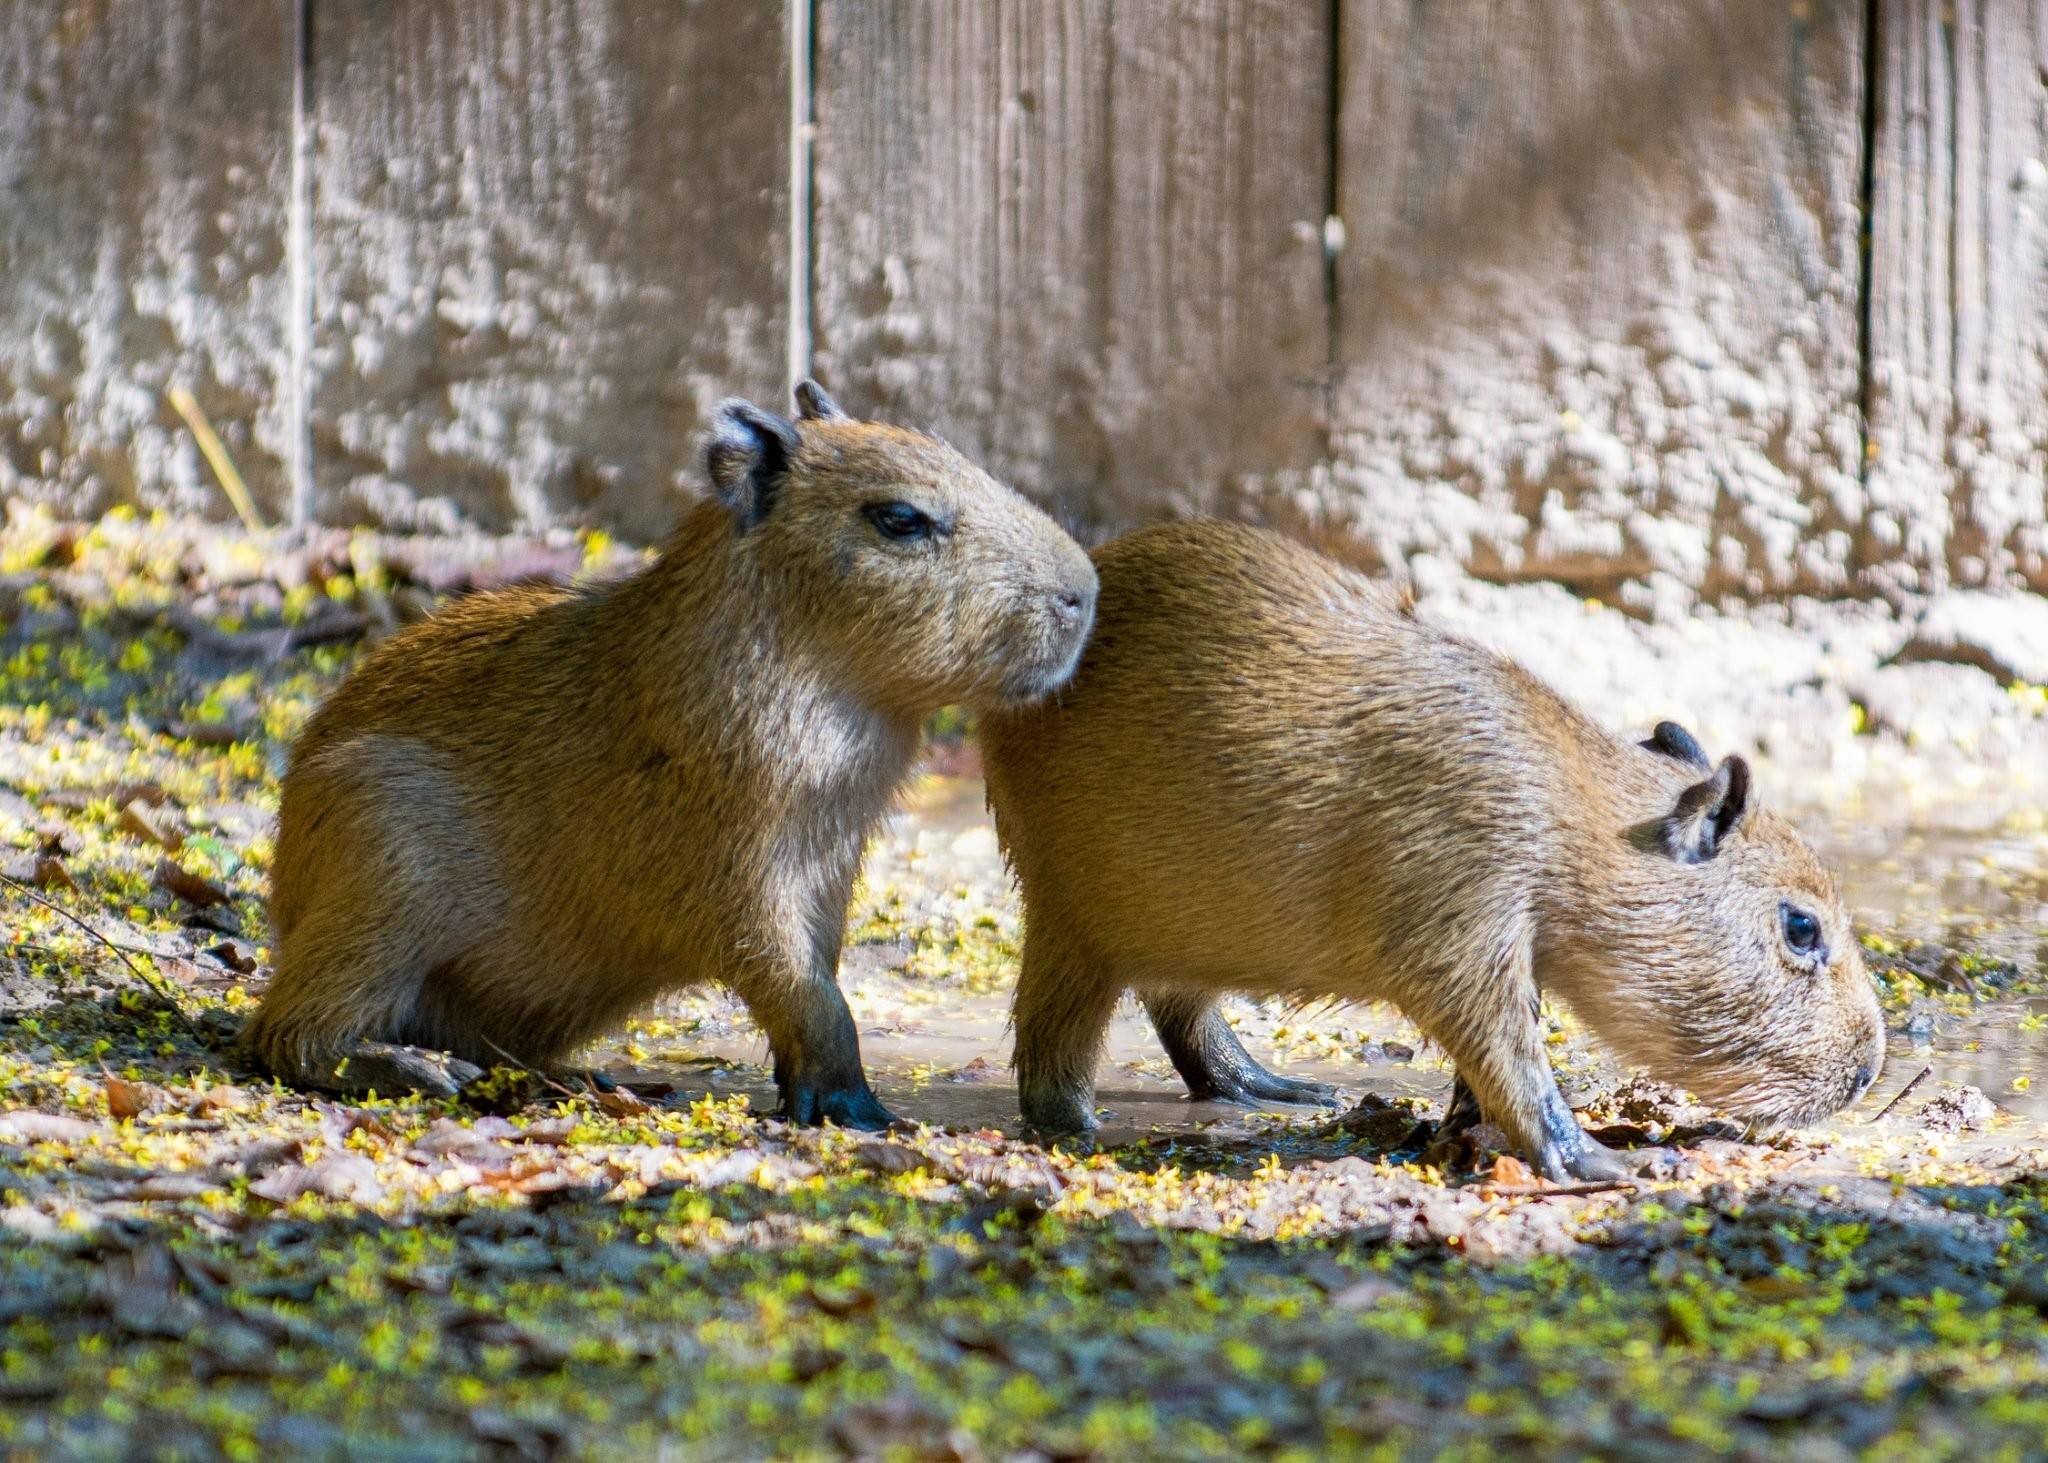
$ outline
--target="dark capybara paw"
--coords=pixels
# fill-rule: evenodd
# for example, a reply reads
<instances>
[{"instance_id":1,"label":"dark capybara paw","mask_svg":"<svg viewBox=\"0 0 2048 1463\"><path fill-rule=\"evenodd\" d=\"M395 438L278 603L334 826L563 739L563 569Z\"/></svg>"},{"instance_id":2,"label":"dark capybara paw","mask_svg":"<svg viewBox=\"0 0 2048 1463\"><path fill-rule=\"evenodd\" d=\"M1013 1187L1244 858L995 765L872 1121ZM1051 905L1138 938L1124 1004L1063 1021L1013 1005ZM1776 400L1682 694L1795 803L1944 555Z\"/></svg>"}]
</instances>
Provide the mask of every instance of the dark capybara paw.
<instances>
[{"instance_id":1,"label":"dark capybara paw","mask_svg":"<svg viewBox=\"0 0 2048 1463\"><path fill-rule=\"evenodd\" d=\"M1338 1089L1328 1084L1278 1075L1255 1065L1246 1070L1212 1072L1206 1084L1190 1086L1190 1099L1249 1106L1266 1103L1325 1106L1339 1105Z\"/></svg>"},{"instance_id":2,"label":"dark capybara paw","mask_svg":"<svg viewBox=\"0 0 2048 1463\"><path fill-rule=\"evenodd\" d=\"M790 1121L805 1125L818 1125L828 1120L842 1127L867 1131L880 1131L897 1120L878 1100L864 1082L857 1086L823 1087L798 1079L784 1088L780 1115Z\"/></svg>"},{"instance_id":3,"label":"dark capybara paw","mask_svg":"<svg viewBox=\"0 0 2048 1463\"><path fill-rule=\"evenodd\" d=\"M1049 1137L1089 1134L1099 1126L1092 1102L1070 1094L1049 1098L1027 1098L1022 1101L1022 1113L1025 1125L1034 1134Z\"/></svg>"},{"instance_id":4,"label":"dark capybara paw","mask_svg":"<svg viewBox=\"0 0 2048 1463\"><path fill-rule=\"evenodd\" d=\"M1286 1077L1261 1069L1245 1085L1244 1090L1249 1100L1325 1107L1342 1105L1339 1090L1330 1084L1304 1079Z\"/></svg>"},{"instance_id":5,"label":"dark capybara paw","mask_svg":"<svg viewBox=\"0 0 2048 1463\"><path fill-rule=\"evenodd\" d=\"M437 1097L452 1097L483 1075L483 1069L468 1061L440 1052L391 1043L365 1041L357 1043L324 1074L318 1085L349 1094L411 1092Z\"/></svg>"},{"instance_id":6,"label":"dark capybara paw","mask_svg":"<svg viewBox=\"0 0 2048 1463\"><path fill-rule=\"evenodd\" d=\"M1539 1168L1545 1177L1556 1182L1575 1180L1587 1182L1625 1181L1636 1176L1639 1171L1632 1154L1615 1151L1588 1137L1583 1137L1575 1152L1559 1152L1555 1144L1546 1144Z\"/></svg>"}]
</instances>

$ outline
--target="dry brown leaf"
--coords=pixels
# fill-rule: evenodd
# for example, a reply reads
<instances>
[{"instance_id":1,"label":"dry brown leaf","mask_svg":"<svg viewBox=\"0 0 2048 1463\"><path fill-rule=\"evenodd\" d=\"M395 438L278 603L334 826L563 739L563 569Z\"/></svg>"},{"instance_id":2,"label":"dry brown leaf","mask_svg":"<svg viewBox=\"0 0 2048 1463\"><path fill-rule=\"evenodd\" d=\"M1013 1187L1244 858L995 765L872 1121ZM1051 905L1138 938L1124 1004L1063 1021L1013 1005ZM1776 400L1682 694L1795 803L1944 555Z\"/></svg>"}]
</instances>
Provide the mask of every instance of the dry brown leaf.
<instances>
[{"instance_id":1,"label":"dry brown leaf","mask_svg":"<svg viewBox=\"0 0 2048 1463\"><path fill-rule=\"evenodd\" d=\"M167 1105L171 1102L170 1094L162 1088L150 1083L130 1080L109 1074L104 1079L105 1098L110 1115L117 1119L130 1119Z\"/></svg>"},{"instance_id":2,"label":"dry brown leaf","mask_svg":"<svg viewBox=\"0 0 2048 1463\"><path fill-rule=\"evenodd\" d=\"M1490 1171L1490 1181L1495 1184L1513 1187L1532 1187L1538 1184L1537 1175L1522 1159L1512 1154L1503 1153L1496 1157Z\"/></svg>"},{"instance_id":3,"label":"dry brown leaf","mask_svg":"<svg viewBox=\"0 0 2048 1463\"><path fill-rule=\"evenodd\" d=\"M858 1164L874 1172L889 1175L899 1175L931 1167L931 1162L925 1155L905 1145L889 1142L870 1141L857 1144L853 1156Z\"/></svg>"},{"instance_id":4,"label":"dry brown leaf","mask_svg":"<svg viewBox=\"0 0 2048 1463\"><path fill-rule=\"evenodd\" d=\"M140 798L123 805L117 817L117 827L131 836L157 845L174 853L184 845L184 834L177 827L168 813L153 808Z\"/></svg>"},{"instance_id":5,"label":"dry brown leaf","mask_svg":"<svg viewBox=\"0 0 2048 1463\"><path fill-rule=\"evenodd\" d=\"M206 1116L217 1116L226 1112L238 1111L250 1105L251 1097L245 1088L227 1084L220 1084L209 1087L197 1095L192 1108L194 1112Z\"/></svg>"},{"instance_id":6,"label":"dry brown leaf","mask_svg":"<svg viewBox=\"0 0 2048 1463\"><path fill-rule=\"evenodd\" d=\"M651 1105L626 1088L621 1087L610 1091L598 1090L593 1093L594 1099L603 1111L611 1115L621 1117L639 1115L651 1111Z\"/></svg>"},{"instance_id":7,"label":"dry brown leaf","mask_svg":"<svg viewBox=\"0 0 2048 1463\"><path fill-rule=\"evenodd\" d=\"M219 884L188 871L171 859L163 858L158 860L153 879L155 885L187 903L204 908L225 904L230 896Z\"/></svg>"},{"instance_id":8,"label":"dry brown leaf","mask_svg":"<svg viewBox=\"0 0 2048 1463\"><path fill-rule=\"evenodd\" d=\"M61 859L47 851L29 851L18 854L0 866L0 873L10 879L42 889L54 887L76 890L77 886Z\"/></svg>"}]
</instances>

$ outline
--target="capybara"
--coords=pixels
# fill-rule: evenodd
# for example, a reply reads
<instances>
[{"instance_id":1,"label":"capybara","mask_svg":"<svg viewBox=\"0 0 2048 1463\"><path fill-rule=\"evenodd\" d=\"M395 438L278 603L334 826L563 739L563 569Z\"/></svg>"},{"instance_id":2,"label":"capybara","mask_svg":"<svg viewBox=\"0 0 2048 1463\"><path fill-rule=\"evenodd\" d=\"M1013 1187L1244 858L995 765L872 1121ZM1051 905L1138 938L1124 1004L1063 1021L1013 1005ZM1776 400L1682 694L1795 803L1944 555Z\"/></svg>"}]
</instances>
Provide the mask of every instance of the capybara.
<instances>
[{"instance_id":1,"label":"capybara","mask_svg":"<svg viewBox=\"0 0 2048 1463\"><path fill-rule=\"evenodd\" d=\"M1090 629L1097 583L1086 553L1044 514L941 442L910 430L850 419L807 380L794 423L738 400L717 408L706 455L712 495L692 508L649 568L602 587L524 587L466 597L375 650L315 714L297 743L284 784L271 897L277 971L246 1036L274 1073L311 1086L451 1091L499 1058L547 1069L665 991L712 979L736 990L767 1035L785 1115L873 1128L891 1120L867 1085L837 969L847 905L864 845L912 766L924 719L944 705L998 708L1041 698L1068 680Z\"/></svg>"},{"instance_id":2,"label":"capybara","mask_svg":"<svg viewBox=\"0 0 2048 1463\"><path fill-rule=\"evenodd\" d=\"M1743 1116L1810 1122L1856 1099L1875 1078L1885 1050L1879 1008L1832 876L1789 824L1760 804L1747 763L1734 755L1713 766L1684 729L1665 722L1642 744L1612 735L1509 660L1420 620L1403 596L1269 531L1192 521L1149 528L1099 549L1097 627L1074 680L1053 700L983 720L989 803L1025 900L1025 944L1015 1007L1016 1059L1025 1118L1049 1132L1092 1125L1093 1074L1106 1021L1126 988L1141 993L1190 1089L1263 1094L1213 1003L1220 993L1392 1001L1448 1052L1476 1104L1546 1176L1613 1177L1622 1160L1586 1135L1562 1099L1546 1056L1538 992L1559 995L1622 1057Z\"/></svg>"}]
</instances>

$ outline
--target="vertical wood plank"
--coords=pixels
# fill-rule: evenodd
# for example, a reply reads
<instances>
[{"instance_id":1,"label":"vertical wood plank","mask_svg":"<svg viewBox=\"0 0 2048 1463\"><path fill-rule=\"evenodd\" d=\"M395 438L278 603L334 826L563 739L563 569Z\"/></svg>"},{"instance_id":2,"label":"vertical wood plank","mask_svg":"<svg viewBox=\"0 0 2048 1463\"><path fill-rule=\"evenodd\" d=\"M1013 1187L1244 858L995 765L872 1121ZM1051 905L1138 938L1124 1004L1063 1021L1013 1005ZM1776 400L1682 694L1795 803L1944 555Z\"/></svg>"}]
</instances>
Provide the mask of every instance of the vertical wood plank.
<instances>
[{"instance_id":1,"label":"vertical wood plank","mask_svg":"<svg viewBox=\"0 0 2048 1463\"><path fill-rule=\"evenodd\" d=\"M285 505L286 377L284 216L292 95L291 7L283 0L13 0L0 8L0 493L49 502L65 513L94 514L123 503L228 517L230 509L164 392L180 384L194 393L260 504L274 520Z\"/></svg>"},{"instance_id":2,"label":"vertical wood plank","mask_svg":"<svg viewBox=\"0 0 2048 1463\"><path fill-rule=\"evenodd\" d=\"M682 482L698 482L696 436L715 401L734 392L780 403L787 389L789 66L783 5L686 0L405 0L320 0L314 41L316 273L312 427L323 518L443 529L461 521L496 531L597 522L646 539L675 520Z\"/></svg>"},{"instance_id":3,"label":"vertical wood plank","mask_svg":"<svg viewBox=\"0 0 2048 1463\"><path fill-rule=\"evenodd\" d=\"M817 367L849 407L928 423L1010 480L1100 524L1213 501L1233 476L1307 464L1321 456L1328 342L1321 227L1327 196L1328 6L1289 0L1199 0L1172 8L1073 1L818 0L815 223Z\"/></svg>"},{"instance_id":4,"label":"vertical wood plank","mask_svg":"<svg viewBox=\"0 0 2048 1463\"><path fill-rule=\"evenodd\" d=\"M1895 561L1928 562L1961 583L2023 582L2048 590L2048 531L2042 495L2048 476L2048 79L2048 7L2030 0L1883 0L1878 12L1878 88L1872 166L1870 400L1872 516L1866 554L1879 577L1896 578Z\"/></svg>"},{"instance_id":5,"label":"vertical wood plank","mask_svg":"<svg viewBox=\"0 0 2048 1463\"><path fill-rule=\"evenodd\" d=\"M1594 587L1660 572L1714 590L1836 589L1849 581L1863 508L1859 455L1859 221L1862 7L1850 0L1714 0L1694 5L1467 0L1460 4L1344 5L1338 202L1349 240L1339 268L1336 465L1326 490L1301 509L1308 526L1382 560L1434 551L1496 576L1553 576Z\"/></svg>"}]
</instances>

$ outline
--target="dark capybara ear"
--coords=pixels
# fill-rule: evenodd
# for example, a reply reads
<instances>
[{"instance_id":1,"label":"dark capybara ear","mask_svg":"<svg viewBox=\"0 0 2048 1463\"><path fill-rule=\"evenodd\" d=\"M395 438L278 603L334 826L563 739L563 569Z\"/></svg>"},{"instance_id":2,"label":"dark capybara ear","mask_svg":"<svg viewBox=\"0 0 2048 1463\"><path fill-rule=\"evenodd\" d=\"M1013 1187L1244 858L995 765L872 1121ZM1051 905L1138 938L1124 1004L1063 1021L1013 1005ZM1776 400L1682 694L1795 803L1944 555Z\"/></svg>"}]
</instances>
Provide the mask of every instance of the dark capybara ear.
<instances>
[{"instance_id":1,"label":"dark capybara ear","mask_svg":"<svg viewBox=\"0 0 2048 1463\"><path fill-rule=\"evenodd\" d=\"M1638 744L1644 748L1703 770L1712 765L1698 741L1684 728L1673 721L1658 722L1649 738Z\"/></svg>"},{"instance_id":2,"label":"dark capybara ear","mask_svg":"<svg viewBox=\"0 0 2048 1463\"><path fill-rule=\"evenodd\" d=\"M794 392L800 420L845 419L847 415L817 381L809 377L797 382Z\"/></svg>"},{"instance_id":3,"label":"dark capybara ear","mask_svg":"<svg viewBox=\"0 0 2048 1463\"><path fill-rule=\"evenodd\" d=\"M786 420L738 398L722 401L714 412L707 447L707 469L715 494L731 513L742 532L759 524L770 513L778 486L800 442L794 427Z\"/></svg>"},{"instance_id":4,"label":"dark capybara ear","mask_svg":"<svg viewBox=\"0 0 2048 1463\"><path fill-rule=\"evenodd\" d=\"M1712 859L1736 831L1751 805L1751 776L1745 760L1736 755L1726 758L1712 776L1681 791L1673 812L1662 821L1661 830L1665 851L1680 863L1697 864Z\"/></svg>"}]
</instances>

